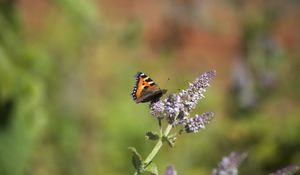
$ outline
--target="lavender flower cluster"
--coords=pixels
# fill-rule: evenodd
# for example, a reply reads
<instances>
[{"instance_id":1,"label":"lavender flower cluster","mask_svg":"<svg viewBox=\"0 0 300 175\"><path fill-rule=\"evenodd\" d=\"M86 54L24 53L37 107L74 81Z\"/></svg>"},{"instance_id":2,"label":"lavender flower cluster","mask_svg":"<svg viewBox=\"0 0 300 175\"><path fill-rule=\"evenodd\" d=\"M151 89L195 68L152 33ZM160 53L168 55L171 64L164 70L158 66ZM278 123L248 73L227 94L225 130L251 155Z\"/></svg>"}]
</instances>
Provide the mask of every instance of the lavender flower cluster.
<instances>
[{"instance_id":1,"label":"lavender flower cluster","mask_svg":"<svg viewBox=\"0 0 300 175\"><path fill-rule=\"evenodd\" d=\"M213 113L211 112L207 112L201 115L197 115L193 118L189 118L184 121L184 123L185 129L187 133L195 133L199 131L200 129L204 129L207 124L213 119Z\"/></svg>"},{"instance_id":2,"label":"lavender flower cluster","mask_svg":"<svg viewBox=\"0 0 300 175\"><path fill-rule=\"evenodd\" d=\"M219 164L217 168L213 169L212 174L213 175L238 175L238 166L246 159L247 155L246 153L242 153L232 152L229 156L225 157L224 156L222 160ZM290 165L286 167L281 169L280 169L273 173L268 174L270 175L292 175L296 174L299 170L299 166L295 165Z\"/></svg>"},{"instance_id":3,"label":"lavender flower cluster","mask_svg":"<svg viewBox=\"0 0 300 175\"><path fill-rule=\"evenodd\" d=\"M240 153L232 152L229 156L225 157L223 157L222 161L219 163L218 168L214 169L212 173L212 175L237 175L238 173L238 166L244 161L247 156L247 154L245 153Z\"/></svg>"},{"instance_id":4,"label":"lavender flower cluster","mask_svg":"<svg viewBox=\"0 0 300 175\"><path fill-rule=\"evenodd\" d=\"M300 167L295 165L292 165L288 166L279 170L277 170L276 172L269 174L272 175L292 175L298 172L299 168Z\"/></svg>"},{"instance_id":5,"label":"lavender flower cluster","mask_svg":"<svg viewBox=\"0 0 300 175\"><path fill-rule=\"evenodd\" d=\"M204 94L206 89L209 85L210 80L216 76L216 70L211 70L199 76L196 80L189 84L188 89L182 90L178 93L169 95L166 99L150 103L150 111L153 116L161 119L166 118L169 123L173 125L181 124L184 126L186 133L196 133L201 129L205 128L205 125L209 123L209 122L213 117L213 113L209 112L205 113L201 115L197 115L193 118L189 118L191 112L197 105L200 99L204 98Z\"/></svg>"},{"instance_id":6,"label":"lavender flower cluster","mask_svg":"<svg viewBox=\"0 0 300 175\"><path fill-rule=\"evenodd\" d=\"M222 160L219 164L217 168L213 169L212 174L213 175L238 175L238 166L246 159L247 155L246 153L242 153L232 152L229 156L225 157L224 156ZM282 168L273 173L268 174L270 175L292 175L296 174L299 170L299 166L295 165L289 165L289 166ZM177 173L174 168L174 167L170 165L166 168L165 175L177 175Z\"/></svg>"}]
</instances>

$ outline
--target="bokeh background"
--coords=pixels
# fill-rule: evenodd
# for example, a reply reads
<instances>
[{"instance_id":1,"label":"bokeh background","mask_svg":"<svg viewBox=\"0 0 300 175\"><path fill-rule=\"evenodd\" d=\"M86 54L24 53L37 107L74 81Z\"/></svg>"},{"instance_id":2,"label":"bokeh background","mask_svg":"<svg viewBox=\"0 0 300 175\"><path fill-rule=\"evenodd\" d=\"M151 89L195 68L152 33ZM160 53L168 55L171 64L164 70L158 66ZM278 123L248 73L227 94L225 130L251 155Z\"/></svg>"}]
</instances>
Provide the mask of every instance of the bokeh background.
<instances>
[{"instance_id":1,"label":"bokeh background","mask_svg":"<svg viewBox=\"0 0 300 175\"><path fill-rule=\"evenodd\" d=\"M0 0L0 154L0 175L7 175L97 175L101 174L114 175L133 174L134 170L131 164L131 154L127 147L134 146L145 157L155 144L145 140L144 134L148 131L157 129L157 123L149 113L148 104L135 104L130 95L134 82L134 76L137 71L145 72L170 93L175 93L184 88L204 71L215 69L217 74L206 94L206 98L200 102L195 114L210 111L215 112L215 118L207 128L198 134L189 134L178 138L175 148L164 147L155 159L161 174L169 164L173 164L179 174L188 175L210 174L224 155L228 155L232 151L247 151L249 155L246 161L240 166L240 174L249 175L260 175L269 173L290 164L300 164L300 44L300 2L293 0L215 0L168 0L162 1L128 0Z\"/></svg>"}]
</instances>

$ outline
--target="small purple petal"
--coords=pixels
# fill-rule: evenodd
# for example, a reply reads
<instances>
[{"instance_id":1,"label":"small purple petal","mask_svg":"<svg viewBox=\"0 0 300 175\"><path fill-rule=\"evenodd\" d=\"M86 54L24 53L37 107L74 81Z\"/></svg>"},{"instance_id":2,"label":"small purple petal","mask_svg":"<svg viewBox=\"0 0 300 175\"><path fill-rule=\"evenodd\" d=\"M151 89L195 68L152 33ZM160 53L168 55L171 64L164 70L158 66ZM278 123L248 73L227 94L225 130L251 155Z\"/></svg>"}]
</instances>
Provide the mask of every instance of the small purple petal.
<instances>
[{"instance_id":1,"label":"small purple petal","mask_svg":"<svg viewBox=\"0 0 300 175\"><path fill-rule=\"evenodd\" d=\"M165 175L177 175L177 173L172 166L168 166L166 170Z\"/></svg>"}]
</instances>

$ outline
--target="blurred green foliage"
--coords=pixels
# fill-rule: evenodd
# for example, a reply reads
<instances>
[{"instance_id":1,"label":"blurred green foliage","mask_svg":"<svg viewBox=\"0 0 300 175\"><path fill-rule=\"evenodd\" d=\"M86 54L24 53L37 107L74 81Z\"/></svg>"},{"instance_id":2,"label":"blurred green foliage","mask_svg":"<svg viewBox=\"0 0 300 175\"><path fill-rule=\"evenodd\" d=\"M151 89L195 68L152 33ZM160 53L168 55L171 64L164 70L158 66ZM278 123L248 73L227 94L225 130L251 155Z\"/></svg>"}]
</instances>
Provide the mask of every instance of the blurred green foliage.
<instances>
[{"instance_id":1,"label":"blurred green foliage","mask_svg":"<svg viewBox=\"0 0 300 175\"><path fill-rule=\"evenodd\" d=\"M155 161L162 173L168 164L173 164L179 174L210 174L222 157L232 151L248 151L249 157L241 166L241 174L265 174L289 164L300 164L299 139L300 128L299 91L299 44L291 48L281 43L269 51L262 39L272 37L278 26L277 20L287 17L285 9L278 9L268 4L262 4L260 9L255 14L244 4L235 5L231 2L215 3L227 6L239 16L237 24L241 36L237 47L241 52L244 68L251 74L243 79L255 87L249 93L253 97L255 105L249 107L240 105L239 97L243 91L243 86L236 87L233 81L228 80L231 70L232 61L223 61L222 49L219 58L214 61L206 56L194 59L186 59L185 55L194 48L199 49L196 41L192 45L185 44L189 38L198 39L190 35L203 24L205 30L220 31L212 27L221 25L213 24L211 14L202 7L202 16L192 21L175 18L160 19L165 25L159 25L157 29L148 31L148 21L136 14L124 15L119 1L113 1L112 6L108 1L60 0L46 3L44 8L48 12L36 17L42 24L33 27L29 21L35 16L27 12L36 6L33 0L27 5L18 1L2 0L0 6L0 175L36 174L40 175L55 174L106 174L117 175L133 173L128 146L135 146L144 157L148 154L154 144L145 140L144 135L147 131L156 129L157 123L149 114L147 104L135 104L130 97L135 71L144 71L163 87L167 88L170 93L186 87L187 83L207 69L216 69L218 74L196 112L213 111L216 117L206 130L195 135L186 135L179 137L174 149L164 147ZM276 78L270 86L265 86L259 82L269 73ZM215 43L214 38L204 37L210 43ZM119 9L110 10L113 5ZM192 11L193 16L198 12ZM284 8L291 8L292 4Z\"/></svg>"}]
</instances>

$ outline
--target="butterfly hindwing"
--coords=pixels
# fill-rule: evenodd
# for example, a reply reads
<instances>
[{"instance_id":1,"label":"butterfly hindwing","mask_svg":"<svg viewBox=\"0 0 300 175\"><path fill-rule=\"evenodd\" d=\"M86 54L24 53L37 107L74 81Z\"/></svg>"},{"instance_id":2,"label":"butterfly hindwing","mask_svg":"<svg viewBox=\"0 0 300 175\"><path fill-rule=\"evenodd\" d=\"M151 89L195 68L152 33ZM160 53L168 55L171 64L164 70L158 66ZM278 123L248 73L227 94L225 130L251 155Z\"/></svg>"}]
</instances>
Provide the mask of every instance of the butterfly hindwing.
<instances>
[{"instance_id":1,"label":"butterfly hindwing","mask_svg":"<svg viewBox=\"0 0 300 175\"><path fill-rule=\"evenodd\" d=\"M138 72L136 75L136 81L132 94L133 100L137 103L154 101L158 100L166 91L165 89L160 89L156 83L149 77L145 74L141 72Z\"/></svg>"}]
</instances>

